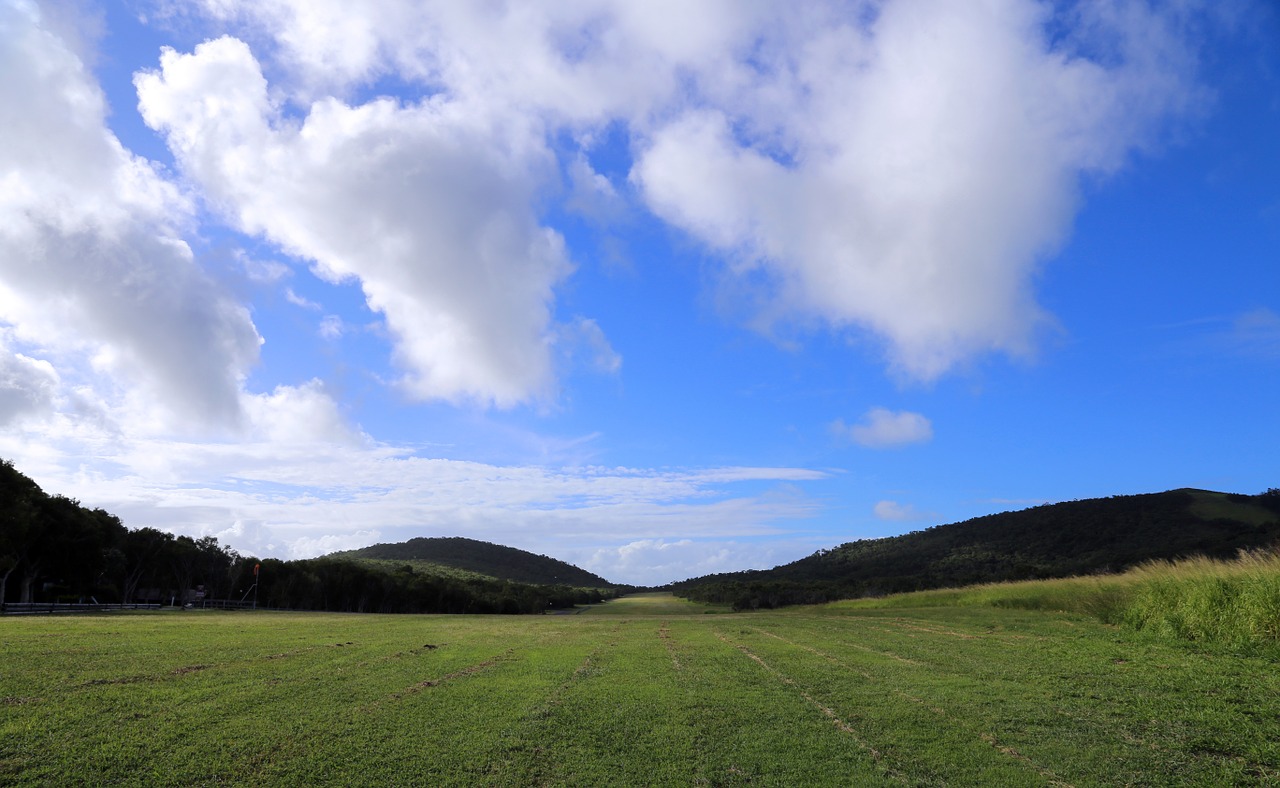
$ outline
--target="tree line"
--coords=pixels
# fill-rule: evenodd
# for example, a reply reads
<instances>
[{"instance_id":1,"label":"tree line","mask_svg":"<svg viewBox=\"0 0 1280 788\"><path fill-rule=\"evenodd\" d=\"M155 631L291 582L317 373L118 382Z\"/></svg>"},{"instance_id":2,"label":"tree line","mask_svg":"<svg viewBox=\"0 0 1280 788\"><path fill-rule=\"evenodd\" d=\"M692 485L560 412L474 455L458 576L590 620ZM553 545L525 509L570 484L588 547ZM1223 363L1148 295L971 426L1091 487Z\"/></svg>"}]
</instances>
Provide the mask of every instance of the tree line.
<instances>
[{"instance_id":1,"label":"tree line","mask_svg":"<svg viewBox=\"0 0 1280 788\"><path fill-rule=\"evenodd\" d=\"M616 595L615 589L529 584L485 578L452 578L416 571L408 565L391 569L333 557L290 561L243 556L210 535L199 539L146 527L128 529L116 515L60 495L49 495L6 460L0 463L0 602L194 603L208 600L255 601L261 606L279 609L403 613L534 613L598 602Z\"/></svg>"}]
</instances>

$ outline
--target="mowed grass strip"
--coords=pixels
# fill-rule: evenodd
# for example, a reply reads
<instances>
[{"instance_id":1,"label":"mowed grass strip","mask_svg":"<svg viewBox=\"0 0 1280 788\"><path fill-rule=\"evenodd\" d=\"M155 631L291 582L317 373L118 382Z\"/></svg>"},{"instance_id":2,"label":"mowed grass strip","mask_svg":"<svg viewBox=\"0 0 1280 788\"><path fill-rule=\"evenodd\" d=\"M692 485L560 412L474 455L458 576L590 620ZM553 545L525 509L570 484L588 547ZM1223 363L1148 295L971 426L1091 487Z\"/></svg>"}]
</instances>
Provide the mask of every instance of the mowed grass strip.
<instances>
[{"instance_id":1,"label":"mowed grass strip","mask_svg":"<svg viewBox=\"0 0 1280 788\"><path fill-rule=\"evenodd\" d=\"M7 715L0 724L0 782L11 776L30 784L62 782L156 784L246 783L278 776L314 782L360 781L361 776L421 774L467 766L483 768L487 733L518 712L526 690L537 692L538 670L506 664L492 674L474 669L499 656L513 657L542 639L542 653L557 653L549 626L530 630L514 618L346 616L317 614L175 614L160 617L42 619L58 629L78 624L84 631L67 641L77 656L69 663L43 649L19 658L10 622L30 630L42 621L4 622L2 698L21 693L41 698L23 715ZM196 673L173 674L173 666L187 663L212 665ZM72 666L81 665L93 678L82 682ZM432 681L451 692L425 692ZM481 691L461 689L483 678ZM434 762L423 764L423 752L435 755ZM150 681L133 681L144 670ZM100 631L108 624L124 631Z\"/></svg>"},{"instance_id":2,"label":"mowed grass strip","mask_svg":"<svg viewBox=\"0 0 1280 788\"><path fill-rule=\"evenodd\" d=\"M1280 779L1280 675L1275 662L1146 637L1077 615L988 608L861 610L837 606L709 616L692 603L655 596L623 599L571 616L401 616L252 613L162 613L0 620L0 784L187 785L307 784L580 785L1276 784Z\"/></svg>"},{"instance_id":3,"label":"mowed grass strip","mask_svg":"<svg viewBox=\"0 0 1280 788\"><path fill-rule=\"evenodd\" d=\"M807 712L798 700L754 671L744 671L735 653L701 626L683 626L688 621L623 618L607 643L536 718L526 718L516 741L536 741L535 751L526 758L508 760L509 769L495 776L494 784L620 785L835 784L855 778L863 784L876 784L877 773L869 760L860 754L825 721Z\"/></svg>"},{"instance_id":4,"label":"mowed grass strip","mask_svg":"<svg viewBox=\"0 0 1280 788\"><path fill-rule=\"evenodd\" d=\"M1007 747L1000 747L931 702L893 688L867 672L758 628L740 629L724 638L767 669L851 735L860 747L872 754L887 776L908 785L933 784L1042 785L1047 781L1063 784L1054 774Z\"/></svg>"},{"instance_id":5,"label":"mowed grass strip","mask_svg":"<svg viewBox=\"0 0 1280 788\"><path fill-rule=\"evenodd\" d=\"M1009 748L1063 781L1079 784L1138 784L1169 781L1206 785L1274 782L1280 760L1274 720L1280 719L1280 683L1273 661L1208 652L1180 642L1161 643L1086 619L1017 611L993 612L952 609L867 612L861 615L772 617L770 630L835 656L897 692L939 709L997 747Z\"/></svg>"}]
</instances>

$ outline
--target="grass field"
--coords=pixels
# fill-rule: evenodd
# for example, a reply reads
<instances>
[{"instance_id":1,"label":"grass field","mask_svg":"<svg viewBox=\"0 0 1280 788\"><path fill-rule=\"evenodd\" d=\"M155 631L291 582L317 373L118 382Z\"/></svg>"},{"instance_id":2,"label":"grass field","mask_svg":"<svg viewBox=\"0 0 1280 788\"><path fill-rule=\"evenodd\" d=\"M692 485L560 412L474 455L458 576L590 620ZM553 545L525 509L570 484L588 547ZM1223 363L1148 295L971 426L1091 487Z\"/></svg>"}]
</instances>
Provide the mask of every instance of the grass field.
<instances>
[{"instance_id":1,"label":"grass field","mask_svg":"<svg viewBox=\"0 0 1280 788\"><path fill-rule=\"evenodd\" d=\"M1241 655L1106 625L1085 615L987 607L857 608L842 605L735 614L661 596L635 596L564 616L487 617L185 612L0 619L0 785L249 785L355 784L402 785L1059 785L1276 784L1280 779L1280 675L1275 657Z\"/></svg>"}]
</instances>

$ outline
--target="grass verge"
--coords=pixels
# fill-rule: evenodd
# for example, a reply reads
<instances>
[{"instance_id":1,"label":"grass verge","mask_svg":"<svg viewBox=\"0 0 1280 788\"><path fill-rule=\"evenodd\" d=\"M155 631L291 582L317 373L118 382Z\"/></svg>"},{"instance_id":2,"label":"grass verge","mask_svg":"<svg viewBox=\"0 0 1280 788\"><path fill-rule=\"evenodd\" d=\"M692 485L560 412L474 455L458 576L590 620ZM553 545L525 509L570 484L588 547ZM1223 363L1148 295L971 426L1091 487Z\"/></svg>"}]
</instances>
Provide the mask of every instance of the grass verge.
<instances>
[{"instance_id":1,"label":"grass verge","mask_svg":"<svg viewBox=\"0 0 1280 788\"><path fill-rule=\"evenodd\" d=\"M1192 558L1174 562L1149 562L1121 574L993 584L912 593L877 599L850 600L831 604L836 609L912 608L944 606L981 606L1087 614L1105 623L1121 625L1154 635L1209 643L1248 653L1280 654L1280 553L1273 550L1244 552L1233 561Z\"/></svg>"}]
</instances>

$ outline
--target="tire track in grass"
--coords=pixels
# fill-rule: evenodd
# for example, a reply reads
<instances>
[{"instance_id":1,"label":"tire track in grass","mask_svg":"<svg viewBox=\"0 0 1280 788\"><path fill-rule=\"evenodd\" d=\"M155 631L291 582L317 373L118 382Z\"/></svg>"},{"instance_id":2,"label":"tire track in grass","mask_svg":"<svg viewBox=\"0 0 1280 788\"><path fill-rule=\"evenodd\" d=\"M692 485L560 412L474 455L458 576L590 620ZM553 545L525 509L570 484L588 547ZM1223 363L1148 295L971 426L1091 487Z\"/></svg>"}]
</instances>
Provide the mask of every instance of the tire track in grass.
<instances>
[{"instance_id":1,"label":"tire track in grass","mask_svg":"<svg viewBox=\"0 0 1280 788\"><path fill-rule=\"evenodd\" d=\"M977 635L968 635L937 625L931 627L918 624L933 623L911 618L895 617L890 623L896 624L897 628L871 627L867 629L899 637L918 638L917 632L934 632L947 635L960 635L963 639L999 647L1017 644L1020 648L1027 644L1042 644L1056 642L1048 636L1005 632L999 633L989 632ZM1167 753L1168 749L1125 728L1112 731L1112 735L1132 745L1149 751ZM1081 727L1096 727L1097 721L1092 711L1074 707L1070 709L1060 708L1057 715L1071 720ZM953 659L957 652L951 652L945 662L933 661L926 663L930 671L968 678L974 678L976 674L966 670L957 670ZM1023 676L1008 678L1003 677L999 680L1022 688L1040 686L1044 683ZM1059 619L1055 623L1069 631L1079 631L1080 624L1069 619ZM986 658L979 655L968 660L971 664ZM849 646L858 647L854 644L840 643L842 647ZM809 621L820 621L819 617L810 617Z\"/></svg>"},{"instance_id":2,"label":"tire track in grass","mask_svg":"<svg viewBox=\"0 0 1280 788\"><path fill-rule=\"evenodd\" d=\"M718 630L713 630L716 637L727 645L731 646L756 663L782 683L792 689L810 705L819 711L830 720L838 730L850 737L857 746L868 754L885 775L897 782L908 784L912 783L905 774L887 763L884 755L878 750L851 725L837 715L834 710L817 700L790 677L771 665L744 645L730 639Z\"/></svg>"},{"instance_id":3,"label":"tire track in grass","mask_svg":"<svg viewBox=\"0 0 1280 788\"><path fill-rule=\"evenodd\" d=\"M215 666L204 664L177 667L164 673L140 674L110 678L99 678L87 680L74 685L74 688L84 688L108 685L121 685L141 683L156 683L209 669Z\"/></svg>"},{"instance_id":4,"label":"tire track in grass","mask_svg":"<svg viewBox=\"0 0 1280 788\"><path fill-rule=\"evenodd\" d=\"M922 662L901 655L891 651L877 649L859 643L843 643L840 645L878 656L886 657L902 663L918 667L925 666ZM830 624L832 618L813 616L795 616L796 620L826 624ZM892 630L880 630L888 633Z\"/></svg>"},{"instance_id":5,"label":"tire track in grass","mask_svg":"<svg viewBox=\"0 0 1280 788\"><path fill-rule=\"evenodd\" d=\"M515 648L509 648L504 651L489 658L435 678L426 679L411 685L397 692L390 693L384 700L395 701L442 684L468 678L487 671L498 664L515 660ZM365 709L370 710L380 705L382 701L375 701Z\"/></svg>"},{"instance_id":6,"label":"tire track in grass","mask_svg":"<svg viewBox=\"0 0 1280 788\"><path fill-rule=\"evenodd\" d=\"M898 617L892 620L891 623L903 629L924 632L932 634L940 634L967 640L982 639L990 636L986 635L980 635L967 633L936 626L932 627L922 626L917 620Z\"/></svg>"},{"instance_id":7,"label":"tire track in grass","mask_svg":"<svg viewBox=\"0 0 1280 788\"><path fill-rule=\"evenodd\" d=\"M670 633L669 625L670 621L663 621L658 631L658 637L664 645L671 660L673 670L679 672L683 670L683 666L678 657L674 643Z\"/></svg>"},{"instance_id":8,"label":"tire track in grass","mask_svg":"<svg viewBox=\"0 0 1280 788\"><path fill-rule=\"evenodd\" d=\"M994 735L985 731L977 731L978 737L1001 754L1033 769L1052 785L1062 788L1074 788L1071 784L1046 767L1039 764L1012 746L1002 745ZM835 656L809 645L798 643L758 627L749 627L754 631L819 657L842 669L856 674L871 682L878 681L870 672L847 664ZM924 699L897 688L890 690L900 698L920 705L965 730L971 730L970 726L954 715ZM939 634L954 634L945 632Z\"/></svg>"},{"instance_id":9,"label":"tire track in grass","mask_svg":"<svg viewBox=\"0 0 1280 788\"><path fill-rule=\"evenodd\" d=\"M567 679L549 694L543 704L533 710L526 716L526 720L538 720L547 718L562 704L564 695L578 682L593 675L597 672L594 666L595 662L606 648L612 648L617 646L617 641L612 641L607 644L598 645L588 653Z\"/></svg>"},{"instance_id":10,"label":"tire track in grass","mask_svg":"<svg viewBox=\"0 0 1280 788\"><path fill-rule=\"evenodd\" d=\"M525 743L536 738L528 734L528 729L546 724L563 704L565 696L577 684L596 675L599 671L596 665L604 653L618 646L617 638L619 627L616 623L607 633L607 642L599 643L588 652L567 678L551 691L541 702L520 718L498 746L486 777L486 784L498 785L509 784L546 784L548 780L546 764L547 748L540 746L529 747ZM526 760L517 759L523 752L529 754Z\"/></svg>"},{"instance_id":11,"label":"tire track in grass","mask_svg":"<svg viewBox=\"0 0 1280 788\"><path fill-rule=\"evenodd\" d=\"M871 682L881 681L875 675L868 671L849 665L835 656L809 645L799 643L755 626L750 628L763 635L773 638L793 647L798 648L821 658L842 669L856 674ZM894 694L902 698L923 706L938 715L948 718L952 718L944 709L929 704L925 699L914 696L900 689L893 689Z\"/></svg>"}]
</instances>

